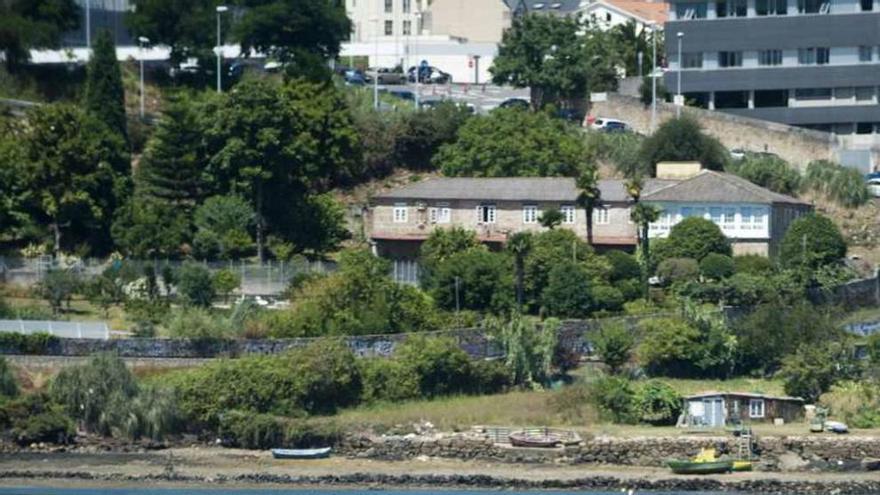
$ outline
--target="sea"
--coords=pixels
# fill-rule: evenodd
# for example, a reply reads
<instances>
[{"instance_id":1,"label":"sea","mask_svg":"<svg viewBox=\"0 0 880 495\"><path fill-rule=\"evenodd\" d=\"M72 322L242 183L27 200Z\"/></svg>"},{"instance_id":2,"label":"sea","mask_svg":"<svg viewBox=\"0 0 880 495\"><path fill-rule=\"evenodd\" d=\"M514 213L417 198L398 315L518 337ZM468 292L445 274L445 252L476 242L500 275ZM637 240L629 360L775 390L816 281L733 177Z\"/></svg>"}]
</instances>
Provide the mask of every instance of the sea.
<instances>
[{"instance_id":1,"label":"sea","mask_svg":"<svg viewBox=\"0 0 880 495\"><path fill-rule=\"evenodd\" d=\"M216 488L56 488L34 487L1 487L0 495L375 495L379 492L387 492L392 495L498 495L500 490L411 490L403 489L371 490L349 489L344 490L334 489L238 489ZM627 492L613 491L517 491L515 495L621 495ZM652 495L721 495L716 492L637 492Z\"/></svg>"}]
</instances>

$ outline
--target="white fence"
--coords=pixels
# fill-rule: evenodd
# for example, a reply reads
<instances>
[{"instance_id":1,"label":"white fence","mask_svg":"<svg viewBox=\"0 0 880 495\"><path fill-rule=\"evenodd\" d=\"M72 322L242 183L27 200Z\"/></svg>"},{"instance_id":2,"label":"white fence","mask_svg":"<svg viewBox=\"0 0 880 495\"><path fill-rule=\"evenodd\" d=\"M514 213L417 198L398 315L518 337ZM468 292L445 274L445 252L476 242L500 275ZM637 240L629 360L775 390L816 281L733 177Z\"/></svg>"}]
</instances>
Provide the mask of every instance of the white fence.
<instances>
[{"instance_id":1,"label":"white fence","mask_svg":"<svg viewBox=\"0 0 880 495\"><path fill-rule=\"evenodd\" d=\"M46 333L63 338L76 338L99 339L107 340L110 336L110 330L108 326L105 322L77 322L55 321L25 320L0 320L0 332L28 334L41 333Z\"/></svg>"}]
</instances>

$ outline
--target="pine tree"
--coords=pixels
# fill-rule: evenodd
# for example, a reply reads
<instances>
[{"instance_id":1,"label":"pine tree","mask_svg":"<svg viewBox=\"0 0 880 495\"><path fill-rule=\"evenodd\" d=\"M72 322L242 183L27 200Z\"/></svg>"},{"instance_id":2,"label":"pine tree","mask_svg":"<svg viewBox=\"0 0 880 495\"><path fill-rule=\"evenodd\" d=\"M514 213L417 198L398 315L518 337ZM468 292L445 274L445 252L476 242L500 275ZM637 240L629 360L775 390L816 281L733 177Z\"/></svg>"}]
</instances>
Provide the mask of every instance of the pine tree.
<instances>
[{"instance_id":1,"label":"pine tree","mask_svg":"<svg viewBox=\"0 0 880 495\"><path fill-rule=\"evenodd\" d=\"M203 135L198 122L197 114L189 101L179 96L171 99L166 107L154 133L147 145L136 175L137 194L143 197L173 206L179 210L190 212L204 195L204 184L202 176L206 161L202 139Z\"/></svg>"},{"instance_id":2,"label":"pine tree","mask_svg":"<svg viewBox=\"0 0 880 495\"><path fill-rule=\"evenodd\" d=\"M115 44L111 35L108 30L101 30L94 40L91 58L87 66L87 78L85 88L85 98L84 105L86 110L122 137L128 144L128 138L125 107L125 97L120 68L117 60Z\"/></svg>"}]
</instances>

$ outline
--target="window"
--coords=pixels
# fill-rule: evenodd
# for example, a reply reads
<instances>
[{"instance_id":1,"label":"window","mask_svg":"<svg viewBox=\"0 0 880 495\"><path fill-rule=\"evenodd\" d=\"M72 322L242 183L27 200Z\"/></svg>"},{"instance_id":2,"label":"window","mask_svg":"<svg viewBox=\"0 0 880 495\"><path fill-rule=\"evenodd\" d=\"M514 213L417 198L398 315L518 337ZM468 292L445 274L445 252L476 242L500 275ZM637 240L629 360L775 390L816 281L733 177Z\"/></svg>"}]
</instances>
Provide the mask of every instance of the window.
<instances>
[{"instance_id":1,"label":"window","mask_svg":"<svg viewBox=\"0 0 880 495\"><path fill-rule=\"evenodd\" d=\"M680 211L680 217L683 219L689 218L689 217L693 216L692 208L688 207L682 207Z\"/></svg>"},{"instance_id":2,"label":"window","mask_svg":"<svg viewBox=\"0 0 880 495\"><path fill-rule=\"evenodd\" d=\"M574 206L568 205L564 205L559 209L563 215L563 224L574 224L575 222L576 215Z\"/></svg>"},{"instance_id":3,"label":"window","mask_svg":"<svg viewBox=\"0 0 880 495\"><path fill-rule=\"evenodd\" d=\"M841 87L839 88L834 88L834 98L837 100L848 100L853 99L854 95L854 87Z\"/></svg>"},{"instance_id":4,"label":"window","mask_svg":"<svg viewBox=\"0 0 880 495\"><path fill-rule=\"evenodd\" d=\"M716 16L720 18L727 17L745 17L747 14L747 4L746 0L718 0L716 3Z\"/></svg>"},{"instance_id":5,"label":"window","mask_svg":"<svg viewBox=\"0 0 880 495\"><path fill-rule=\"evenodd\" d=\"M860 0L860 3L861 11L872 11L873 9L873 0Z\"/></svg>"},{"instance_id":6,"label":"window","mask_svg":"<svg viewBox=\"0 0 880 495\"><path fill-rule=\"evenodd\" d=\"M404 20L402 26L403 35L407 36L412 34L411 21L409 20Z\"/></svg>"},{"instance_id":7,"label":"window","mask_svg":"<svg viewBox=\"0 0 880 495\"><path fill-rule=\"evenodd\" d=\"M741 210L741 229L744 230L760 229L762 227L759 225L759 210L755 208L749 207L742 207Z\"/></svg>"},{"instance_id":8,"label":"window","mask_svg":"<svg viewBox=\"0 0 880 495\"><path fill-rule=\"evenodd\" d=\"M722 228L728 230L732 230L735 228L736 216L736 210L733 208L724 208Z\"/></svg>"},{"instance_id":9,"label":"window","mask_svg":"<svg viewBox=\"0 0 880 495\"><path fill-rule=\"evenodd\" d=\"M411 0L402 0L402 12L406 14L407 14L411 12Z\"/></svg>"},{"instance_id":10,"label":"window","mask_svg":"<svg viewBox=\"0 0 880 495\"><path fill-rule=\"evenodd\" d=\"M764 399L750 399L749 404L749 418L763 418L765 415L765 404Z\"/></svg>"},{"instance_id":11,"label":"window","mask_svg":"<svg viewBox=\"0 0 880 495\"><path fill-rule=\"evenodd\" d=\"M528 224L534 224L538 222L539 212L537 206L533 205L527 205L523 207L523 223Z\"/></svg>"},{"instance_id":12,"label":"window","mask_svg":"<svg viewBox=\"0 0 880 495\"><path fill-rule=\"evenodd\" d=\"M798 0L797 4L798 6L798 12L802 14L828 14L830 11L830 3L826 0Z\"/></svg>"},{"instance_id":13,"label":"window","mask_svg":"<svg viewBox=\"0 0 880 495\"><path fill-rule=\"evenodd\" d=\"M763 230L765 227L765 210L762 208L753 208L752 213L752 219L753 217L752 225L753 230Z\"/></svg>"},{"instance_id":14,"label":"window","mask_svg":"<svg viewBox=\"0 0 880 495\"><path fill-rule=\"evenodd\" d=\"M386 20L384 24L384 32L386 36L390 36L393 35L393 21L391 20Z\"/></svg>"},{"instance_id":15,"label":"window","mask_svg":"<svg viewBox=\"0 0 880 495\"><path fill-rule=\"evenodd\" d=\"M855 97L857 101L872 101L874 98L874 87L869 86L867 87L858 87L854 88L855 93Z\"/></svg>"},{"instance_id":16,"label":"window","mask_svg":"<svg viewBox=\"0 0 880 495\"><path fill-rule=\"evenodd\" d=\"M719 67L725 68L732 67L742 67L742 51L722 51L718 53L718 63Z\"/></svg>"},{"instance_id":17,"label":"window","mask_svg":"<svg viewBox=\"0 0 880 495\"><path fill-rule=\"evenodd\" d=\"M393 0L385 0L384 3L384 12L387 13L392 13L393 11Z\"/></svg>"},{"instance_id":18,"label":"window","mask_svg":"<svg viewBox=\"0 0 880 495\"><path fill-rule=\"evenodd\" d=\"M594 220L597 225L605 225L610 224L610 220L609 209L601 207L594 208Z\"/></svg>"},{"instance_id":19,"label":"window","mask_svg":"<svg viewBox=\"0 0 880 495\"><path fill-rule=\"evenodd\" d=\"M393 223L406 223L408 220L408 211L406 203L395 203L393 211Z\"/></svg>"},{"instance_id":20,"label":"window","mask_svg":"<svg viewBox=\"0 0 880 495\"><path fill-rule=\"evenodd\" d=\"M757 16L770 16L787 15L787 0L756 0L755 8Z\"/></svg>"},{"instance_id":21,"label":"window","mask_svg":"<svg viewBox=\"0 0 880 495\"><path fill-rule=\"evenodd\" d=\"M676 12L676 16L678 20L705 19L707 16L707 3L703 2L683 2L675 4Z\"/></svg>"},{"instance_id":22,"label":"window","mask_svg":"<svg viewBox=\"0 0 880 495\"><path fill-rule=\"evenodd\" d=\"M447 203L438 203L437 206L430 208L430 223L439 223L443 224L451 222L451 209Z\"/></svg>"},{"instance_id":23,"label":"window","mask_svg":"<svg viewBox=\"0 0 880 495\"><path fill-rule=\"evenodd\" d=\"M800 100L831 100L832 91L831 88L802 88L795 90L795 99Z\"/></svg>"},{"instance_id":24,"label":"window","mask_svg":"<svg viewBox=\"0 0 880 495\"><path fill-rule=\"evenodd\" d=\"M702 68L703 64L703 52L686 52L682 54L682 69Z\"/></svg>"},{"instance_id":25,"label":"window","mask_svg":"<svg viewBox=\"0 0 880 495\"><path fill-rule=\"evenodd\" d=\"M859 46L858 52L859 56L859 62L871 62L873 59L873 46Z\"/></svg>"},{"instance_id":26,"label":"window","mask_svg":"<svg viewBox=\"0 0 880 495\"><path fill-rule=\"evenodd\" d=\"M782 50L776 49L771 49L769 50L760 50L758 53L758 64L761 66L775 66L782 65L783 58L783 54Z\"/></svg>"},{"instance_id":27,"label":"window","mask_svg":"<svg viewBox=\"0 0 880 495\"><path fill-rule=\"evenodd\" d=\"M802 48L798 49L798 62L802 65L815 65L813 64L821 65L828 64L830 57L830 49L826 47L812 47L808 48Z\"/></svg>"},{"instance_id":28,"label":"window","mask_svg":"<svg viewBox=\"0 0 880 495\"><path fill-rule=\"evenodd\" d=\"M496 221L496 209L495 205L482 205L478 207L478 223L494 224Z\"/></svg>"},{"instance_id":29,"label":"window","mask_svg":"<svg viewBox=\"0 0 880 495\"><path fill-rule=\"evenodd\" d=\"M723 211L721 207L710 207L709 210L710 214L710 218L712 222L720 227L722 225Z\"/></svg>"}]
</instances>

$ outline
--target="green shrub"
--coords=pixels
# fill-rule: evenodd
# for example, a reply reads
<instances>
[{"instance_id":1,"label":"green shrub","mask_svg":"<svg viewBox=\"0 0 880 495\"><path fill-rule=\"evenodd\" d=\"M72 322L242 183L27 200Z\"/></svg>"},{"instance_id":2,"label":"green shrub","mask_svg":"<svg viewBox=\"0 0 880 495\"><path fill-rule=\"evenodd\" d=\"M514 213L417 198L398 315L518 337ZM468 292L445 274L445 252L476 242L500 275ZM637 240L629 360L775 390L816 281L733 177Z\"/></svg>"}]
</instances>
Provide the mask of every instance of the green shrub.
<instances>
[{"instance_id":1,"label":"green shrub","mask_svg":"<svg viewBox=\"0 0 880 495\"><path fill-rule=\"evenodd\" d=\"M45 442L63 444L68 443L75 433L74 425L69 416L66 415L62 407L52 402L45 394L35 393L17 398L0 405L0 426L8 428L11 439L20 445L27 445L38 442Z\"/></svg>"},{"instance_id":2,"label":"green shrub","mask_svg":"<svg viewBox=\"0 0 880 495\"><path fill-rule=\"evenodd\" d=\"M634 279L638 279L641 275L641 268L635 256L619 250L610 250L602 256L610 262L612 269L610 276L610 281L616 281Z\"/></svg>"},{"instance_id":3,"label":"green shrub","mask_svg":"<svg viewBox=\"0 0 880 495\"><path fill-rule=\"evenodd\" d=\"M245 411L230 411L222 416L218 429L218 433L224 444L247 449L265 449L283 447L301 448L320 447L336 444L342 438L342 433L338 426L331 420L318 421L309 419L280 417L268 414L255 414Z\"/></svg>"},{"instance_id":4,"label":"green shrub","mask_svg":"<svg viewBox=\"0 0 880 495\"><path fill-rule=\"evenodd\" d=\"M648 138L644 140L640 152L641 159L645 163L649 163L653 172L658 162L669 161L698 161L707 169L723 171L728 160L728 154L722 145L714 138L703 133L697 120L689 116L685 115L679 118L666 121Z\"/></svg>"},{"instance_id":5,"label":"green shrub","mask_svg":"<svg viewBox=\"0 0 880 495\"><path fill-rule=\"evenodd\" d=\"M855 169L850 168L825 160L818 160L809 163L804 179L804 187L822 194L844 207L853 208L863 205L871 199L863 176Z\"/></svg>"},{"instance_id":6,"label":"green shrub","mask_svg":"<svg viewBox=\"0 0 880 495\"><path fill-rule=\"evenodd\" d=\"M71 416L81 421L88 431L99 431L102 414L111 410L122 401L130 400L138 394L138 386L134 376L119 356L108 354L97 354L92 357L88 363L67 368L61 371L50 384L49 393L53 400L62 405Z\"/></svg>"},{"instance_id":7,"label":"green shrub","mask_svg":"<svg viewBox=\"0 0 880 495\"><path fill-rule=\"evenodd\" d=\"M638 418L636 395L631 382L625 378L612 376L599 378L590 385L590 397L598 410L601 418L615 423L628 424L633 424L637 422Z\"/></svg>"},{"instance_id":8,"label":"green shrub","mask_svg":"<svg viewBox=\"0 0 880 495\"><path fill-rule=\"evenodd\" d=\"M481 249L471 249L466 251L455 253L439 264L433 277L433 286L431 293L439 306L444 309L450 310L458 308L497 313L503 312L514 306L513 264L510 256L505 253L494 253Z\"/></svg>"},{"instance_id":9,"label":"green shrub","mask_svg":"<svg viewBox=\"0 0 880 495\"><path fill-rule=\"evenodd\" d=\"M731 248L728 240L719 227L709 220L697 217L689 217L673 226L665 243L663 254L668 257L683 258L690 258L700 261L710 253L716 253L731 256ZM655 251L656 256L660 254Z\"/></svg>"},{"instance_id":10,"label":"green shrub","mask_svg":"<svg viewBox=\"0 0 880 495\"><path fill-rule=\"evenodd\" d=\"M670 258L662 261L658 266L656 272L659 277L667 284L674 284L692 281L698 278L700 273L699 264L695 259L689 258Z\"/></svg>"},{"instance_id":11,"label":"green shrub","mask_svg":"<svg viewBox=\"0 0 880 495\"><path fill-rule=\"evenodd\" d=\"M503 391L513 384L511 380L510 373L505 363L500 360L481 360L477 361L472 361L472 383L471 392L477 394L495 394ZM557 365L564 372L565 363L558 363L554 360L554 365Z\"/></svg>"},{"instance_id":12,"label":"green shrub","mask_svg":"<svg viewBox=\"0 0 880 495\"><path fill-rule=\"evenodd\" d=\"M696 364L702 356L701 337L699 330L682 320L671 318L653 318L640 321L639 328L642 338L637 350L637 354L640 362L652 376L660 375L686 377L698 374L698 369Z\"/></svg>"},{"instance_id":13,"label":"green shrub","mask_svg":"<svg viewBox=\"0 0 880 495\"><path fill-rule=\"evenodd\" d=\"M453 227L448 229L441 228L435 229L421 245L419 253L421 268L421 280L424 287L432 287L432 275L442 263L455 254L474 249L483 249L474 231L458 227Z\"/></svg>"},{"instance_id":14,"label":"green shrub","mask_svg":"<svg viewBox=\"0 0 880 495\"><path fill-rule=\"evenodd\" d=\"M817 269L822 266L839 262L846 254L847 248L845 240L836 225L827 217L817 214L810 214L797 219L791 223L782 241L780 252L780 259L785 267Z\"/></svg>"},{"instance_id":15,"label":"green shrub","mask_svg":"<svg viewBox=\"0 0 880 495\"><path fill-rule=\"evenodd\" d=\"M186 263L181 268L177 276L177 284L178 290L187 304L196 306L207 307L211 306L216 294L212 275L206 267L196 263Z\"/></svg>"},{"instance_id":16,"label":"green shrub","mask_svg":"<svg viewBox=\"0 0 880 495\"><path fill-rule=\"evenodd\" d=\"M532 321L515 312L506 320L491 318L483 322L486 332L500 343L511 382L516 385L530 387L548 385L552 372L553 361L558 342L558 330L561 324L556 318L548 318L539 329Z\"/></svg>"},{"instance_id":17,"label":"green shrub","mask_svg":"<svg viewBox=\"0 0 880 495\"><path fill-rule=\"evenodd\" d=\"M612 312L617 312L621 310L626 299L622 291L616 287L604 284L600 284L591 288L590 292L594 308L597 310Z\"/></svg>"},{"instance_id":18,"label":"green shrub","mask_svg":"<svg viewBox=\"0 0 880 495\"><path fill-rule=\"evenodd\" d=\"M427 338L419 336L408 339L399 346L394 357L416 377L419 391L422 397L431 397L468 392L472 385L470 381L472 374L470 358L452 339L438 338Z\"/></svg>"},{"instance_id":19,"label":"green shrub","mask_svg":"<svg viewBox=\"0 0 880 495\"><path fill-rule=\"evenodd\" d=\"M699 268L702 275L708 279L721 280L729 277L734 274L735 268L734 260L729 256L716 253L710 253L700 261Z\"/></svg>"},{"instance_id":20,"label":"green shrub","mask_svg":"<svg viewBox=\"0 0 880 495\"><path fill-rule=\"evenodd\" d=\"M542 304L549 315L565 318L584 318L588 316L593 308L593 303L588 274L581 264L569 261L557 265L552 268L548 277L548 283L541 295Z\"/></svg>"},{"instance_id":21,"label":"green shrub","mask_svg":"<svg viewBox=\"0 0 880 495\"><path fill-rule=\"evenodd\" d=\"M603 324L597 335L594 343L596 352L599 357L606 365L613 374L618 373L624 365L628 363L632 356L633 351L635 347L635 339L632 333L622 321L616 321Z\"/></svg>"},{"instance_id":22,"label":"green shrub","mask_svg":"<svg viewBox=\"0 0 880 495\"><path fill-rule=\"evenodd\" d=\"M4 398L12 398L18 396L19 390L17 379L14 372L5 357L0 357L0 399Z\"/></svg>"},{"instance_id":23,"label":"green shrub","mask_svg":"<svg viewBox=\"0 0 880 495\"><path fill-rule=\"evenodd\" d=\"M363 383L363 401L368 403L378 401L400 402L417 398L420 393L419 385L420 380L407 365L396 359L376 358L365 358L358 361Z\"/></svg>"},{"instance_id":24,"label":"green shrub","mask_svg":"<svg viewBox=\"0 0 880 495\"><path fill-rule=\"evenodd\" d=\"M831 387L830 391L822 395L819 400L820 405L828 408L831 415L845 422L853 428L880 428L880 391L876 382L862 381L848 381L839 383Z\"/></svg>"},{"instance_id":25,"label":"green shrub","mask_svg":"<svg viewBox=\"0 0 880 495\"><path fill-rule=\"evenodd\" d=\"M738 255L733 258L736 273L742 273L765 276L769 274L773 271L773 265L769 258L755 254L748 254L746 255Z\"/></svg>"},{"instance_id":26,"label":"green shrub","mask_svg":"<svg viewBox=\"0 0 880 495\"><path fill-rule=\"evenodd\" d=\"M206 308L200 307L183 307L170 312L165 324L170 336L174 338L182 338L203 341L214 341L235 338L237 329L233 328L229 319Z\"/></svg>"},{"instance_id":27,"label":"green shrub","mask_svg":"<svg viewBox=\"0 0 880 495\"><path fill-rule=\"evenodd\" d=\"M682 410L682 398L674 388L664 382L653 380L649 380L639 386L635 397L636 407L641 422L656 425L675 425Z\"/></svg>"},{"instance_id":28,"label":"green shrub","mask_svg":"<svg viewBox=\"0 0 880 495\"><path fill-rule=\"evenodd\" d=\"M851 378L852 360L851 349L838 342L826 342L816 345L801 345L795 353L785 358L779 375L784 379L784 388L786 393L790 395L803 398L809 403L816 401L821 395L829 390L838 380Z\"/></svg>"},{"instance_id":29,"label":"green shrub","mask_svg":"<svg viewBox=\"0 0 880 495\"><path fill-rule=\"evenodd\" d=\"M137 395L133 397L127 397L122 394L112 394L108 407L100 415L98 425L98 431L106 435L135 441L145 437L158 442L184 430L184 422L173 390L154 387L146 387L139 390Z\"/></svg>"},{"instance_id":30,"label":"green shrub","mask_svg":"<svg viewBox=\"0 0 880 495\"><path fill-rule=\"evenodd\" d=\"M788 195L796 195L801 185L801 174L781 158L770 155L752 155L732 164L727 171L735 174L755 184L775 192Z\"/></svg>"},{"instance_id":31,"label":"green shrub","mask_svg":"<svg viewBox=\"0 0 880 495\"><path fill-rule=\"evenodd\" d=\"M47 354L51 348L57 344L59 338L44 332L39 332L30 334L12 333L6 333L4 332L0 334L0 347L8 352L16 352L21 354L36 355Z\"/></svg>"}]
</instances>

